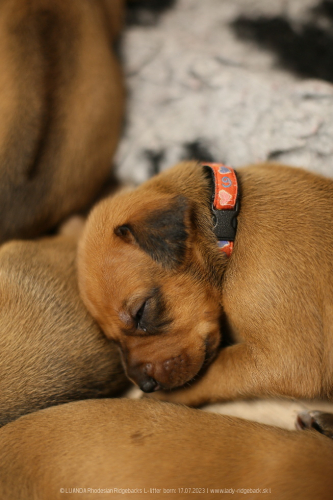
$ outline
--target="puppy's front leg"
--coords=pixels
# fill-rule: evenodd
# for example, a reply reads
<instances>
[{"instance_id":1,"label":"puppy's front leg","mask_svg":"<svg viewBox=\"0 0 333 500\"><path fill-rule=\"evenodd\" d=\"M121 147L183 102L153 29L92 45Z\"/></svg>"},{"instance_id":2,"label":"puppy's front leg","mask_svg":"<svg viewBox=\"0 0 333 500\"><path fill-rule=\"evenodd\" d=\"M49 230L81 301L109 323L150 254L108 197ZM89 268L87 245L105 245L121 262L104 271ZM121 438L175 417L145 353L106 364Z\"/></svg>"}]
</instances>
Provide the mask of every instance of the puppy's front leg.
<instances>
[{"instance_id":1,"label":"puppy's front leg","mask_svg":"<svg viewBox=\"0 0 333 500\"><path fill-rule=\"evenodd\" d=\"M178 389L169 392L162 391L151 394L150 397L162 400L194 406L199 406L204 404L244 397L262 396L269 393L265 389L268 385L268 375L269 371L266 369L267 357L264 353L260 351L254 346L244 343L228 347L222 350L215 361L210 365L205 373L199 380L195 381L189 386Z\"/></svg>"}]
</instances>

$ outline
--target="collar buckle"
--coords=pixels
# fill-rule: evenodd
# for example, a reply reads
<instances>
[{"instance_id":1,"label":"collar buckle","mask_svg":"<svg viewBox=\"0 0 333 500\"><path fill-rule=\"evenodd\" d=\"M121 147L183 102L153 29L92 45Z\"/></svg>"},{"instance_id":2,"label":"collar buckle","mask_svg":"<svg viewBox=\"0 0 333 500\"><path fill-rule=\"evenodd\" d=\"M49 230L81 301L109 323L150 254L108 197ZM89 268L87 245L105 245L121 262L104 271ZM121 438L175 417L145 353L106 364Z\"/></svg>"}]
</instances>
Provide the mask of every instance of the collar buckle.
<instances>
[{"instance_id":1,"label":"collar buckle","mask_svg":"<svg viewBox=\"0 0 333 500\"><path fill-rule=\"evenodd\" d=\"M211 208L213 215L213 229L214 233L218 240L229 241L234 241L236 236L237 226L237 218L239 211L239 201L237 197L236 204L234 209L227 209L223 210L215 208L213 202Z\"/></svg>"}]
</instances>

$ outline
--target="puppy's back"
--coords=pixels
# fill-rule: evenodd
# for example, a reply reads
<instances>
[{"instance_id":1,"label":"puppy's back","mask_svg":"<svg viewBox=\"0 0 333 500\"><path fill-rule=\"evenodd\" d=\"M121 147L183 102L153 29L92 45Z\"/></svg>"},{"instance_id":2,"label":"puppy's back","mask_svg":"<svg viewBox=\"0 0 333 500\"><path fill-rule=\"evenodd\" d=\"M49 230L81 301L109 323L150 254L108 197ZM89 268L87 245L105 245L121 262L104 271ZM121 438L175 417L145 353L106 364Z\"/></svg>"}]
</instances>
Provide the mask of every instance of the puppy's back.
<instances>
[{"instance_id":1,"label":"puppy's back","mask_svg":"<svg viewBox=\"0 0 333 500\"><path fill-rule=\"evenodd\" d=\"M3 246L0 251L0 353L0 426L24 414L49 406L74 400L95 397L109 396L124 388L127 384L115 346L107 341L101 331L86 310L78 295L75 266L76 242L68 237L56 237L34 242L12 242Z\"/></svg>"},{"instance_id":2,"label":"puppy's back","mask_svg":"<svg viewBox=\"0 0 333 500\"><path fill-rule=\"evenodd\" d=\"M1 498L15 500L53 500L62 498L65 493L74 493L72 488L81 488L81 497L96 499L101 496L101 490L109 490L109 494L103 493L106 498L146 498L148 494L168 489L171 497L177 499L188 498L190 492L196 498L215 498L220 489L242 489L234 498L243 498L246 489L248 498L257 498L259 489L273 499L331 500L333 493L332 469L333 463L333 444L331 440L313 431L292 432L234 418L212 414L176 405L151 401L119 400L83 401L44 410L22 418L0 430L0 486ZM89 493L88 487L96 492Z\"/></svg>"},{"instance_id":3,"label":"puppy's back","mask_svg":"<svg viewBox=\"0 0 333 500\"><path fill-rule=\"evenodd\" d=\"M3 0L0 4L0 104L2 112L0 127L0 242L15 238L26 238L35 237L53 227L71 213L86 207L94 198L109 175L111 159L119 137L123 112L124 94L119 65L112 51L112 43L120 28L120 21L124 0L103 1L73 0L69 3L58 0Z\"/></svg>"}]
</instances>

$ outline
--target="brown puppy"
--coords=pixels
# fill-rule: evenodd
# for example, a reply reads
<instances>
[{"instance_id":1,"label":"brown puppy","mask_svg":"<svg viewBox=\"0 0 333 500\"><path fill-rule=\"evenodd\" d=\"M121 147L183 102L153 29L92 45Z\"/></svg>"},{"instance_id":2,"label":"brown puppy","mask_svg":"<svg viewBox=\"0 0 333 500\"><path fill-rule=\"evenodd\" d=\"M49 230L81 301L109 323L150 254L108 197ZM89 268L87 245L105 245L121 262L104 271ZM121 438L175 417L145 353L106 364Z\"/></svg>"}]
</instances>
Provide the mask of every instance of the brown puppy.
<instances>
[{"instance_id":1,"label":"brown puppy","mask_svg":"<svg viewBox=\"0 0 333 500\"><path fill-rule=\"evenodd\" d=\"M258 492L271 499L286 500L331 500L333 493L333 441L313 430L301 432L288 431L239 419L207 413L181 406L144 400L138 401L120 400L83 401L46 409L22 418L0 429L0 496L2 500L57 500L68 496L81 499L118 498L143 498L156 493L161 497L178 499L197 498L216 498L229 492L235 498L258 498Z\"/></svg>"},{"instance_id":2,"label":"brown puppy","mask_svg":"<svg viewBox=\"0 0 333 500\"><path fill-rule=\"evenodd\" d=\"M61 0L3 0L0 4L0 102L1 112L0 135L0 242L19 237L33 237L53 227L71 212L85 208L94 198L110 173L110 162L119 138L124 106L124 91L119 66L112 49L112 44L121 29L124 0L72 0L68 3Z\"/></svg>"},{"instance_id":3,"label":"brown puppy","mask_svg":"<svg viewBox=\"0 0 333 500\"><path fill-rule=\"evenodd\" d=\"M74 263L76 254L76 241L67 237L56 237L34 242L13 242L3 245L0 250L0 279L1 283L0 306L0 426L25 414L49 406L80 399L110 396L117 393L127 385L116 348L108 342L96 324L87 312L79 297Z\"/></svg>"},{"instance_id":4,"label":"brown puppy","mask_svg":"<svg viewBox=\"0 0 333 500\"><path fill-rule=\"evenodd\" d=\"M241 197L234 251L229 258L219 250L213 231L210 180L202 166L194 162L186 162L161 174L134 190L103 201L94 209L87 223L79 251L79 278L81 293L85 303L108 337L120 344L128 376L147 392L160 388L171 389L191 381L213 357L217 356L202 378L188 388L159 395L163 398L192 405L242 397L280 395L307 398L332 395L333 385L333 231L333 181L302 170L273 164L251 166L237 171ZM220 316L222 310L234 344L220 350Z\"/></svg>"}]
</instances>

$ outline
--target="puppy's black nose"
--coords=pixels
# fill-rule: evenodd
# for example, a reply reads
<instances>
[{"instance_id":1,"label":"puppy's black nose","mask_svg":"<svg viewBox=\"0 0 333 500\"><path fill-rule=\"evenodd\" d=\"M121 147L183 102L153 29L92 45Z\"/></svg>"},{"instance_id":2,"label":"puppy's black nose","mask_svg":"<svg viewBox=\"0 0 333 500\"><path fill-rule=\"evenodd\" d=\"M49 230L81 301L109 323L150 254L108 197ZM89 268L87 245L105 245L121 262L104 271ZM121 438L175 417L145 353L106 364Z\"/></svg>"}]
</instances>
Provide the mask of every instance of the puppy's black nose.
<instances>
[{"instance_id":1,"label":"puppy's black nose","mask_svg":"<svg viewBox=\"0 0 333 500\"><path fill-rule=\"evenodd\" d=\"M143 392L148 393L153 392L157 386L158 385L156 381L152 378L150 376L150 378L140 383L140 388Z\"/></svg>"}]
</instances>

